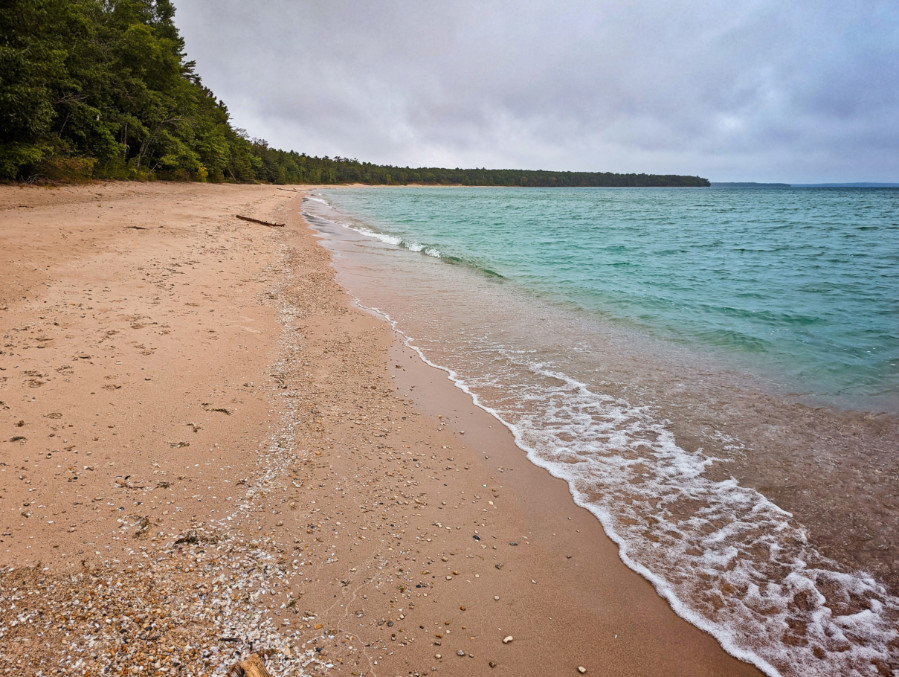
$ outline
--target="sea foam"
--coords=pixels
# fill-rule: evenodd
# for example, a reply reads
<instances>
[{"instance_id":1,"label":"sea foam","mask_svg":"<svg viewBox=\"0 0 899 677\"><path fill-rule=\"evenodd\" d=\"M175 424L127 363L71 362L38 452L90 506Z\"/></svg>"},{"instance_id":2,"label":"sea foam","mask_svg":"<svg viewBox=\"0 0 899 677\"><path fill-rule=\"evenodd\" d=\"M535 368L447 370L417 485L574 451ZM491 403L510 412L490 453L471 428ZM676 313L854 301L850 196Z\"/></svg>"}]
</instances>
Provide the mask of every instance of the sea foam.
<instances>
[{"instance_id":1,"label":"sea foam","mask_svg":"<svg viewBox=\"0 0 899 677\"><path fill-rule=\"evenodd\" d=\"M656 420L650 408L632 406L623 400L592 391L587 385L530 359L526 352L506 349L503 356L536 377L529 384L506 382L492 374L463 377L454 369L432 362L387 313L356 300L357 305L385 319L424 362L441 370L480 407L505 425L532 462L567 482L575 502L595 515L618 548L622 562L649 581L679 616L714 636L731 655L754 664L767 675L876 675L878 665L887 666L894 658L890 650L899 640L899 601L869 575L845 572L810 546L804 529L786 512L757 491L740 485L735 479L712 480L706 475L720 460L680 448L663 422ZM485 402L478 392L505 392L498 401Z\"/></svg>"},{"instance_id":2,"label":"sea foam","mask_svg":"<svg viewBox=\"0 0 899 677\"><path fill-rule=\"evenodd\" d=\"M432 344L415 342L383 309L365 308L388 321L425 362L445 371L454 384L472 397L473 402L503 423L532 462L567 482L575 502L593 513L616 544L623 562L650 582L680 616L716 637L726 650L771 675L873 675L896 669L899 638L899 601L868 574L846 571L812 547L802 523L763 495L728 476L726 461L679 446L670 427L652 407L635 405L570 376L567 370L516 346L488 342L441 357L428 356ZM328 213L328 221L397 248L418 251L419 242L387 241L376 231ZM741 443L718 431L722 449L738 450Z\"/></svg>"}]
</instances>

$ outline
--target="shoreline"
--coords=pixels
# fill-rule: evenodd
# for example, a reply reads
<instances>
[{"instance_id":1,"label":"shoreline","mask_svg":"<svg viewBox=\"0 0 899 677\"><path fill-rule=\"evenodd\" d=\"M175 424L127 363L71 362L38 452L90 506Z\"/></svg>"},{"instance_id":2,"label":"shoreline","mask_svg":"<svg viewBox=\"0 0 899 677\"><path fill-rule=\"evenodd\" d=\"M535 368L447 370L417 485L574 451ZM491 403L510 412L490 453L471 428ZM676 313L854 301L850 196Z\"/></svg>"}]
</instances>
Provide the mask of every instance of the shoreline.
<instances>
[{"instance_id":1,"label":"shoreline","mask_svg":"<svg viewBox=\"0 0 899 677\"><path fill-rule=\"evenodd\" d=\"M101 674L123 674L135 665L172 674L223 674L238 657L260 652L272 674L577 674L578 665L595 674L759 674L755 668L729 657L713 638L680 619L645 580L625 567L597 519L574 504L565 484L529 462L506 430L436 369L423 363L385 322L356 308L335 281L330 256L299 215L300 187L105 184L57 189L0 187L4 262L12 272L0 287L4 343L0 515L0 657L21 670L99 670ZM287 223L283 230L239 223L236 213Z\"/></svg>"}]
</instances>

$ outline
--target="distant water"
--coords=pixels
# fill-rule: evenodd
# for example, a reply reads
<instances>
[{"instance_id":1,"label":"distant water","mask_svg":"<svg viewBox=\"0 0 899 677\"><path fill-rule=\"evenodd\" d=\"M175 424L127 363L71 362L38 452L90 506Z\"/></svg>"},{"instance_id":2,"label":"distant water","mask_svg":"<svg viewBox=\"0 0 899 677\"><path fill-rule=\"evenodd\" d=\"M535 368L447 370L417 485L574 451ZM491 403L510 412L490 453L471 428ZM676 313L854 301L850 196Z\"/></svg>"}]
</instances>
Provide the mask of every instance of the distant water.
<instances>
[{"instance_id":1,"label":"distant water","mask_svg":"<svg viewBox=\"0 0 899 677\"><path fill-rule=\"evenodd\" d=\"M899 425L899 191L886 189L402 189L327 190L306 199L303 212L333 250L341 281L362 304L389 318L426 360L447 370L455 382L510 428L531 461L568 481L574 500L594 513L620 547L622 560L650 580L678 613L717 637L725 648L774 675L888 674L899 669Z\"/></svg>"}]
</instances>

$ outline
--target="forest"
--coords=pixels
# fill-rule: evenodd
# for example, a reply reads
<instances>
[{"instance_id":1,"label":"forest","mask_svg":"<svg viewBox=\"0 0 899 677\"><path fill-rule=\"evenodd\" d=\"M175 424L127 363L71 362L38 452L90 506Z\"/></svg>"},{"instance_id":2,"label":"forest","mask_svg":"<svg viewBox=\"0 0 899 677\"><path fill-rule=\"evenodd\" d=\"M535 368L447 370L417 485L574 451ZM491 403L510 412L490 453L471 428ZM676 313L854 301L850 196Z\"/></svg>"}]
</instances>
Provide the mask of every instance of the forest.
<instances>
[{"instance_id":1,"label":"forest","mask_svg":"<svg viewBox=\"0 0 899 677\"><path fill-rule=\"evenodd\" d=\"M300 152L275 149L232 125L227 107L201 80L174 22L175 8L171 0L4 0L0 5L0 181L73 182L96 179L338 184L343 183L561 187L709 186L707 179L691 176L492 169L414 168L378 165L353 159L310 156Z\"/></svg>"}]
</instances>

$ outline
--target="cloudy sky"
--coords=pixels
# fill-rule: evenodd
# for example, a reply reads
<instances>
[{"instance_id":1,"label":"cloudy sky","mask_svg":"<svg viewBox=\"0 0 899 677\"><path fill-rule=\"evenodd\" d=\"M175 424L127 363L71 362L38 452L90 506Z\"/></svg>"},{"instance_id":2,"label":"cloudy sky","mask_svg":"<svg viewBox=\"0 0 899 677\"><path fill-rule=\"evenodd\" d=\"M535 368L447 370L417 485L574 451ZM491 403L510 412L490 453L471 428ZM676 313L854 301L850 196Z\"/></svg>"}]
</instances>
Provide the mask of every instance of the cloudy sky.
<instances>
[{"instance_id":1,"label":"cloudy sky","mask_svg":"<svg viewBox=\"0 0 899 677\"><path fill-rule=\"evenodd\" d=\"M319 155L351 157L383 164L697 174L715 181L899 181L899 2L893 0L258 0L175 0L177 23L205 84L227 103L235 125L277 147Z\"/></svg>"}]
</instances>

